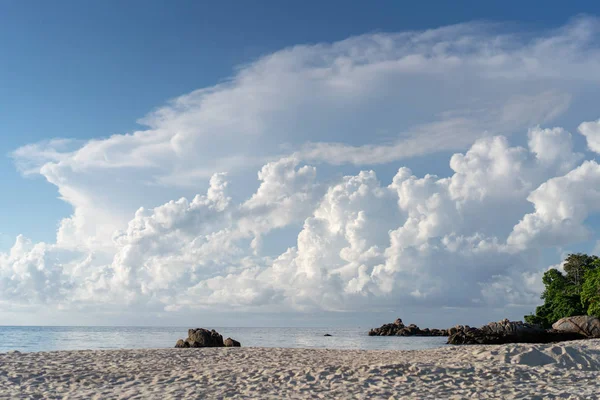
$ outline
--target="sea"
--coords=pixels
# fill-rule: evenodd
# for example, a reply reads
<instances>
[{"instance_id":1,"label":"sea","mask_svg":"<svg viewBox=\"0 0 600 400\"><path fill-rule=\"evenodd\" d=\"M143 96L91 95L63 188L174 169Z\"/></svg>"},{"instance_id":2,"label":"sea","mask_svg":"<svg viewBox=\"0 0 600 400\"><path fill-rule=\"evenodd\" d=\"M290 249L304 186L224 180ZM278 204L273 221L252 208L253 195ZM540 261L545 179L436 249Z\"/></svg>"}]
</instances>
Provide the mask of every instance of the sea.
<instances>
[{"instance_id":1,"label":"sea","mask_svg":"<svg viewBox=\"0 0 600 400\"><path fill-rule=\"evenodd\" d=\"M0 352L16 351L27 352L39 352L69 350L127 349L150 348L172 348L178 339L185 339L187 335L187 328L179 327L70 327L48 326L0 326ZM209 327L218 331L225 338L230 337L240 342L245 347L321 348L334 349L389 350L416 350L446 346L446 337L369 337L365 329L353 328L293 328ZM330 333L331 337L324 337Z\"/></svg>"}]
</instances>

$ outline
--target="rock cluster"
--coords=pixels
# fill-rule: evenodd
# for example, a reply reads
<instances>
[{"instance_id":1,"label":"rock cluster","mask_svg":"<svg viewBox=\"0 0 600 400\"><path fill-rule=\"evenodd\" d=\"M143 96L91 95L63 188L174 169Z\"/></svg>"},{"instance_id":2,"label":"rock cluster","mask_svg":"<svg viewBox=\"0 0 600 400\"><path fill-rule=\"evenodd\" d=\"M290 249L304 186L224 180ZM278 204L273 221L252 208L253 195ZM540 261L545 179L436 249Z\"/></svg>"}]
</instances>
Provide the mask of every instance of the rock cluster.
<instances>
[{"instance_id":1,"label":"rock cluster","mask_svg":"<svg viewBox=\"0 0 600 400\"><path fill-rule=\"evenodd\" d=\"M519 343L547 343L581 339L586 337L579 333L557 330L553 329L547 330L540 327L518 321L511 321L505 319L498 322L493 322L479 328L475 328L467 326L457 326L448 330L449 332L448 344L496 344Z\"/></svg>"},{"instance_id":2,"label":"rock cluster","mask_svg":"<svg viewBox=\"0 0 600 400\"><path fill-rule=\"evenodd\" d=\"M185 340L182 339L178 340L175 346L177 348L189 348L212 347L241 347L241 344L237 341L230 338L223 340L223 336L214 330L209 330L201 328L188 330L188 338Z\"/></svg>"},{"instance_id":3,"label":"rock cluster","mask_svg":"<svg viewBox=\"0 0 600 400\"><path fill-rule=\"evenodd\" d=\"M460 325L447 329L421 329L413 324L406 326L399 317L394 323L385 324L379 328L370 329L368 336L449 336L447 344L497 344L520 343L548 343L589 338L600 338L600 319L588 316L576 316L561 319L554 324L552 329L544 329L538 326L518 321L511 321L507 319L497 322L492 322L479 328L471 327L467 325Z\"/></svg>"},{"instance_id":4,"label":"rock cluster","mask_svg":"<svg viewBox=\"0 0 600 400\"><path fill-rule=\"evenodd\" d=\"M370 336L448 336L448 331L444 329L431 329L427 328L421 329L414 324L405 326L399 317L394 323L385 324L378 328L371 329L368 334Z\"/></svg>"}]
</instances>

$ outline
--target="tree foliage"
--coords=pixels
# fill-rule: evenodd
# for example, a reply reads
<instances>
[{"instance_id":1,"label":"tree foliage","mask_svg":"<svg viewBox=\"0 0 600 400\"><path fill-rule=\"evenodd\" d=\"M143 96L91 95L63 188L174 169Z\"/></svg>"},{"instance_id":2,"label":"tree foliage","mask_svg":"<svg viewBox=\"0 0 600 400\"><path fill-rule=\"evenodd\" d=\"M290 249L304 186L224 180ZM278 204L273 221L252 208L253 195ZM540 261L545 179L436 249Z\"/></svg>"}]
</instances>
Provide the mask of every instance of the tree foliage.
<instances>
[{"instance_id":1,"label":"tree foliage","mask_svg":"<svg viewBox=\"0 0 600 400\"><path fill-rule=\"evenodd\" d=\"M600 260L595 256L589 256L585 254L578 253L568 255L563 265L564 273L556 269L550 269L542 276L545 289L541 296L545 303L536 308L536 314L525 316L526 322L541 325L547 328L559 319L570 316L587 314L592 315L600 315L600 267Z\"/></svg>"},{"instance_id":2,"label":"tree foliage","mask_svg":"<svg viewBox=\"0 0 600 400\"><path fill-rule=\"evenodd\" d=\"M600 262L596 261L596 268L586 271L585 280L582 286L581 296L582 306L587 309L587 314L589 315L600 316Z\"/></svg>"},{"instance_id":3,"label":"tree foliage","mask_svg":"<svg viewBox=\"0 0 600 400\"><path fill-rule=\"evenodd\" d=\"M595 262L598 261L598 257L594 256L589 256L585 254L578 253L576 254L569 254L565 260L563 267L566 273L566 279L570 282L572 290L576 290L579 295L585 278L585 274L591 269L595 269L596 265Z\"/></svg>"}]
</instances>

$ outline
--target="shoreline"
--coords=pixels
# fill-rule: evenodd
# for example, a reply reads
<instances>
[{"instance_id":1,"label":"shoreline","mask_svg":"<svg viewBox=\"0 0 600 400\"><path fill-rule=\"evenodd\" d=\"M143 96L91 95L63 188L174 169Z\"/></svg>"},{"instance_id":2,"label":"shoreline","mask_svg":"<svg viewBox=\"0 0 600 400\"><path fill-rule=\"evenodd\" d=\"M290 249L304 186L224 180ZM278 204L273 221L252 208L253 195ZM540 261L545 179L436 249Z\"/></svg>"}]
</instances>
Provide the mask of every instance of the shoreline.
<instances>
[{"instance_id":1,"label":"shoreline","mask_svg":"<svg viewBox=\"0 0 600 400\"><path fill-rule=\"evenodd\" d=\"M475 395L479 398L530 398L534 397L593 398L600 392L600 339L538 345L524 344L451 346L420 350L358 350L267 348L262 347L230 348L98 350L79 350L0 354L0 398L30 397L109 398L206 398L227 397L250 398L336 398L361 397L384 398L467 398Z\"/></svg>"},{"instance_id":2,"label":"shoreline","mask_svg":"<svg viewBox=\"0 0 600 400\"><path fill-rule=\"evenodd\" d=\"M209 347L187 348L179 349L172 347L150 348L118 348L96 349L49 350L34 351L18 350L12 350L0 352L0 357L6 355L19 355L66 353L82 353L127 352L140 352L163 351L194 351L215 349L216 350L230 349L245 350L262 350L266 351L273 350L288 350L311 351L325 351L348 352L385 353L395 352L406 353L435 350L445 348L456 347L458 346L445 344L439 347L423 349L398 350L376 349L353 349L302 347L261 347L257 346L231 347ZM475 347L475 345L465 345L459 347Z\"/></svg>"}]
</instances>

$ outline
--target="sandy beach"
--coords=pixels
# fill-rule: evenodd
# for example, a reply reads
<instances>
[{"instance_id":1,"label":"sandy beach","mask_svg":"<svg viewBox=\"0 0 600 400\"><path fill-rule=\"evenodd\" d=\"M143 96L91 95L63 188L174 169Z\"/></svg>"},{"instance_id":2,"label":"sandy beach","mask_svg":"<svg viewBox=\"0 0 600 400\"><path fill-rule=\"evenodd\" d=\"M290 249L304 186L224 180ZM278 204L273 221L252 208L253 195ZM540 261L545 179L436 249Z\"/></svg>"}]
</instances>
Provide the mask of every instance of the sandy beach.
<instances>
[{"instance_id":1,"label":"sandy beach","mask_svg":"<svg viewBox=\"0 0 600 400\"><path fill-rule=\"evenodd\" d=\"M600 339L547 345L458 346L418 351L374 351L264 348L223 348L87 351L70 351L0 354L0 398L60 398L83 399L128 398L151 399L194 398L415 398L423 399L460 398L549 399L553 398L592 399L600 398Z\"/></svg>"}]
</instances>

